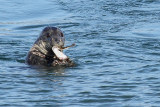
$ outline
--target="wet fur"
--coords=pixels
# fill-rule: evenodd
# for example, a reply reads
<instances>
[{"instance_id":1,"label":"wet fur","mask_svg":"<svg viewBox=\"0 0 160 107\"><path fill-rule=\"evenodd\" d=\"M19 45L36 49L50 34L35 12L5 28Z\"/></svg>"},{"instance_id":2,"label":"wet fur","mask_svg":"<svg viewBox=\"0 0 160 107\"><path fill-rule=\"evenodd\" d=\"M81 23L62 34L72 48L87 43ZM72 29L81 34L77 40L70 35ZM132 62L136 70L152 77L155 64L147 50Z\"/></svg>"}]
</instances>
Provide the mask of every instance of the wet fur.
<instances>
[{"instance_id":1,"label":"wet fur","mask_svg":"<svg viewBox=\"0 0 160 107\"><path fill-rule=\"evenodd\" d=\"M61 30L55 27L48 27L44 28L38 39L37 39L28 53L26 60L26 63L30 65L36 65L53 66L57 66L61 65L66 66L73 66L74 64L69 58L66 60L64 60L62 61L57 58L53 52L52 49L53 46L62 47L64 47L64 36Z\"/></svg>"}]
</instances>

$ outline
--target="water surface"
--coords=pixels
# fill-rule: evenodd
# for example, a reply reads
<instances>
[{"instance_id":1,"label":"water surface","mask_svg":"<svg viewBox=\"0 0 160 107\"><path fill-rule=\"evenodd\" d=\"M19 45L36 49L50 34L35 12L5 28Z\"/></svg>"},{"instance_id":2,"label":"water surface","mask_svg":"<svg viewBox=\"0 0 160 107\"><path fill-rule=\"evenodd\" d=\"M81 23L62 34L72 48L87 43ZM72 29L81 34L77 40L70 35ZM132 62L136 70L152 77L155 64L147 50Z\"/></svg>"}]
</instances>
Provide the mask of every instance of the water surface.
<instances>
[{"instance_id":1,"label":"water surface","mask_svg":"<svg viewBox=\"0 0 160 107\"><path fill-rule=\"evenodd\" d=\"M0 106L11 107L23 106L52 107L64 106L67 107L134 107L158 107L160 104L160 41L160 0L78 0L39 0L38 2L33 0L22 1L18 0L0 0L0 80ZM47 26L55 26L60 28L64 32L66 39L66 46L76 42L76 47L66 50L65 53L78 64L76 67L66 68L63 67L59 68L38 68L29 66L25 64L25 58L30 48L39 35L42 29Z\"/></svg>"}]
</instances>

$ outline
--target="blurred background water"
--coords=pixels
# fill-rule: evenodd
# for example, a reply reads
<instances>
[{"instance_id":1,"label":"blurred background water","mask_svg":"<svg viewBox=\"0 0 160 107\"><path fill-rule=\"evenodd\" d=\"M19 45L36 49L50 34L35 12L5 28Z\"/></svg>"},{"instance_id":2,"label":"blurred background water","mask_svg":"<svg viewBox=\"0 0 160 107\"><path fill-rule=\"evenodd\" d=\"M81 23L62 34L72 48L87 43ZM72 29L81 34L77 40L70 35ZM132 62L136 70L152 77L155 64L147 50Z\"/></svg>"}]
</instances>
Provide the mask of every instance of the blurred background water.
<instances>
[{"instance_id":1,"label":"blurred background water","mask_svg":"<svg viewBox=\"0 0 160 107\"><path fill-rule=\"evenodd\" d=\"M15 107L19 106L54 107L62 106L69 107L149 107L158 107L160 104L160 31L160 0L37 0L0 0L0 107L7 106ZM42 29L47 26L55 26L60 28L64 32L66 39L66 46L76 42L76 47L66 50L65 53L78 64L76 67L66 68L34 68L25 64L25 58L30 48L39 35Z\"/></svg>"}]
</instances>

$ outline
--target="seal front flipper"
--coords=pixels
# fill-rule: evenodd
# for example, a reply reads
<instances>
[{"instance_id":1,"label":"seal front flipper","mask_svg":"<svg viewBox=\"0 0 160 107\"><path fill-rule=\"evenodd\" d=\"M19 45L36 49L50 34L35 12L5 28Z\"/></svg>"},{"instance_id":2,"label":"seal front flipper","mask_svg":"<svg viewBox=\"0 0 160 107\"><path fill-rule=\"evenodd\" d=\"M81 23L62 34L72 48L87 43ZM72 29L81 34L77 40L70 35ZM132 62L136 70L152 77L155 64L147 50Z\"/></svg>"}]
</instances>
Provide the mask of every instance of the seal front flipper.
<instances>
[{"instance_id":1,"label":"seal front flipper","mask_svg":"<svg viewBox=\"0 0 160 107\"><path fill-rule=\"evenodd\" d=\"M68 58L64 60L61 60L57 58L55 58L52 64L52 66L60 66L71 67L75 66L75 63L71 60Z\"/></svg>"},{"instance_id":2,"label":"seal front flipper","mask_svg":"<svg viewBox=\"0 0 160 107\"><path fill-rule=\"evenodd\" d=\"M75 65L73 61L68 58L62 51L59 50L61 49L54 46L53 48L52 46L52 49L55 54L54 60L52 64L54 66L60 65L61 66L74 66Z\"/></svg>"}]
</instances>

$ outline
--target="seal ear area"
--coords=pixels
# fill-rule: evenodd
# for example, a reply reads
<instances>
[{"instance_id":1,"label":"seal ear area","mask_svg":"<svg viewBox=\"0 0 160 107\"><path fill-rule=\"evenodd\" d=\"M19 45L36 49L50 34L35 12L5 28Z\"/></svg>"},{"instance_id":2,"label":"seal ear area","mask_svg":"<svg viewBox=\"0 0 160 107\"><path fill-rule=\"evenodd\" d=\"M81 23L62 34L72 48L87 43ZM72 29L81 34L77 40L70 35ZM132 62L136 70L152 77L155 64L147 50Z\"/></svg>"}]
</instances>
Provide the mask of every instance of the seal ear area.
<instances>
[{"instance_id":1,"label":"seal ear area","mask_svg":"<svg viewBox=\"0 0 160 107\"><path fill-rule=\"evenodd\" d=\"M62 31L58 28L57 29L57 35L61 37L64 37L64 35Z\"/></svg>"},{"instance_id":2,"label":"seal ear area","mask_svg":"<svg viewBox=\"0 0 160 107\"><path fill-rule=\"evenodd\" d=\"M51 37L50 33L46 33L46 37L49 38Z\"/></svg>"}]
</instances>

